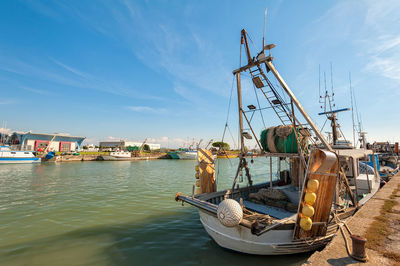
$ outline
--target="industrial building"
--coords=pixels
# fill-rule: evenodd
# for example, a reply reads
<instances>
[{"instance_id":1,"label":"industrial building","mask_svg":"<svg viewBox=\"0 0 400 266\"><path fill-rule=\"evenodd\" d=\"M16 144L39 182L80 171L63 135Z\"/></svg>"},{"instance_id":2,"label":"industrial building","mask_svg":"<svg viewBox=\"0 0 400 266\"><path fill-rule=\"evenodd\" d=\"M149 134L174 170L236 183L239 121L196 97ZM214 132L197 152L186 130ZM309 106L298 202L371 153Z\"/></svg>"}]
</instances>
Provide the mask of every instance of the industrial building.
<instances>
[{"instance_id":1,"label":"industrial building","mask_svg":"<svg viewBox=\"0 0 400 266\"><path fill-rule=\"evenodd\" d=\"M114 149L112 150L119 149L125 150L129 147L141 147L143 143L141 142L135 142L129 141L122 140L118 141L109 141L99 142L100 149L104 150L105 149ZM158 150L161 148L160 144L148 143L145 144L148 145L151 151L152 150Z\"/></svg>"},{"instance_id":2,"label":"industrial building","mask_svg":"<svg viewBox=\"0 0 400 266\"><path fill-rule=\"evenodd\" d=\"M48 149L50 151L58 151L63 152L80 151L82 143L86 137L71 136L66 134L60 134L56 133L52 134L37 133L27 132L15 132L10 134L8 138L8 144L17 150L35 151Z\"/></svg>"}]
</instances>

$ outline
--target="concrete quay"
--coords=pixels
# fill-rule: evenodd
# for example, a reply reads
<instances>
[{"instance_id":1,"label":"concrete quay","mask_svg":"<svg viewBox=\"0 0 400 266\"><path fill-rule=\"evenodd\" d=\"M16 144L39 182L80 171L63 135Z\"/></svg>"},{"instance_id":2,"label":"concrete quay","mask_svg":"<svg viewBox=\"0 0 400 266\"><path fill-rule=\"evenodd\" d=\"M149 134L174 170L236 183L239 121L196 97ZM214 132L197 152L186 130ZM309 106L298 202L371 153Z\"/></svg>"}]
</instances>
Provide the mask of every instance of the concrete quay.
<instances>
[{"instance_id":1,"label":"concrete quay","mask_svg":"<svg viewBox=\"0 0 400 266\"><path fill-rule=\"evenodd\" d=\"M400 173L396 175L382 188L352 217L346 222L353 234L360 235L367 238L367 245L366 252L369 260L365 263L355 260L348 256L343 238L339 231L334 239L321 251L316 252L302 265L400 265ZM350 248L351 246L351 238L346 234Z\"/></svg>"}]
</instances>

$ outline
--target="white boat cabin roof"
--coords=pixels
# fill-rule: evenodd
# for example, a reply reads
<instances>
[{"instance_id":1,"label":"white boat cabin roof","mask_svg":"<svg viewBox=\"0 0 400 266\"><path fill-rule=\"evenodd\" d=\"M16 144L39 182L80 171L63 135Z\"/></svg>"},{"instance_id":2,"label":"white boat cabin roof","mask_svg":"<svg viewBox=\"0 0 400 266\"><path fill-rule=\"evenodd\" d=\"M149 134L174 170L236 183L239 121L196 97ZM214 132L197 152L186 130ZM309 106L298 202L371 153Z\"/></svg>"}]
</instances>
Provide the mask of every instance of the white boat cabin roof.
<instances>
[{"instance_id":1,"label":"white boat cabin roof","mask_svg":"<svg viewBox=\"0 0 400 266\"><path fill-rule=\"evenodd\" d=\"M365 158L365 156L373 153L373 151L372 150L364 149L334 149L335 152L340 156L350 156L354 158Z\"/></svg>"}]
</instances>

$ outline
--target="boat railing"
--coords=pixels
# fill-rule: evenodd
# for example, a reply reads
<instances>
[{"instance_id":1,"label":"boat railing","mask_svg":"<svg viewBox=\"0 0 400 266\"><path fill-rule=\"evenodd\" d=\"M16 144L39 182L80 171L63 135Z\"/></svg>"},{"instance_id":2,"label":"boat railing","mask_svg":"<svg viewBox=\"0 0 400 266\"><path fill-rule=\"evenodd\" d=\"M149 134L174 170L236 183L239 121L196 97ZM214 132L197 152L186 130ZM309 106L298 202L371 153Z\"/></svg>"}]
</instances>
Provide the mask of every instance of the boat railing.
<instances>
[{"instance_id":1,"label":"boat railing","mask_svg":"<svg viewBox=\"0 0 400 266\"><path fill-rule=\"evenodd\" d=\"M269 186L269 182L266 182L255 185L239 188L232 192L230 189L228 192L228 189L220 191L209 193L205 193L194 196L198 199L212 203L217 205L224 200L226 195L229 194L229 197L232 198L239 200L241 198L246 198L248 197L250 193L254 193L258 191L262 188L270 187Z\"/></svg>"}]
</instances>

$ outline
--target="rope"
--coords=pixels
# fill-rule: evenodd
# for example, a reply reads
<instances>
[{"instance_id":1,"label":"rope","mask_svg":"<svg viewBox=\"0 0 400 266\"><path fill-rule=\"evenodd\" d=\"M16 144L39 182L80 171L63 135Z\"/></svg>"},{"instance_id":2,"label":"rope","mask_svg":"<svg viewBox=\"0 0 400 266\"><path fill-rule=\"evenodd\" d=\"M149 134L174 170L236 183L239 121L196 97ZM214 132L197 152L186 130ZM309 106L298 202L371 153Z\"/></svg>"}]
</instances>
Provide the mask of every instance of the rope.
<instances>
[{"instance_id":1,"label":"rope","mask_svg":"<svg viewBox=\"0 0 400 266\"><path fill-rule=\"evenodd\" d=\"M325 126L327 121L328 121L327 117L321 129L320 130L321 133L322 131L323 130Z\"/></svg>"}]
</instances>

